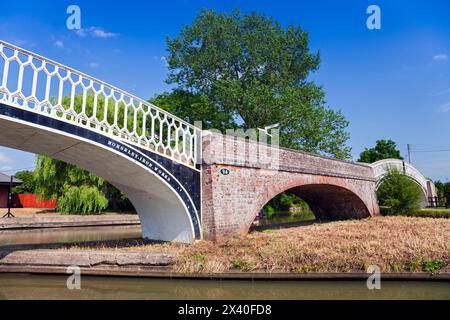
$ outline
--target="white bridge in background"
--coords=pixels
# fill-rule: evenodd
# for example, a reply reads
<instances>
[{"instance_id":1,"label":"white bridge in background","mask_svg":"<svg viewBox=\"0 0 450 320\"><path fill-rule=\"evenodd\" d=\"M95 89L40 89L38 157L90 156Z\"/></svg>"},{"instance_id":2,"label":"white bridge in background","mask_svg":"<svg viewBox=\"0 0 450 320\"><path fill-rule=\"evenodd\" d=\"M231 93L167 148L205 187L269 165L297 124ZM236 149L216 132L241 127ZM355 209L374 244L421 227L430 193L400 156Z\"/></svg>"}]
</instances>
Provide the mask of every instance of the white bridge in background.
<instances>
[{"instance_id":1,"label":"white bridge in background","mask_svg":"<svg viewBox=\"0 0 450 320\"><path fill-rule=\"evenodd\" d=\"M422 203L422 207L427 207L429 203L429 199L432 198L437 197L436 189L434 183L430 180L425 177L419 170L412 165L403 160L395 159L384 159L371 164L373 169L374 175L377 180L377 189L381 184L383 179L390 171L395 170L406 175L420 187L422 191L423 195Z\"/></svg>"}]
</instances>

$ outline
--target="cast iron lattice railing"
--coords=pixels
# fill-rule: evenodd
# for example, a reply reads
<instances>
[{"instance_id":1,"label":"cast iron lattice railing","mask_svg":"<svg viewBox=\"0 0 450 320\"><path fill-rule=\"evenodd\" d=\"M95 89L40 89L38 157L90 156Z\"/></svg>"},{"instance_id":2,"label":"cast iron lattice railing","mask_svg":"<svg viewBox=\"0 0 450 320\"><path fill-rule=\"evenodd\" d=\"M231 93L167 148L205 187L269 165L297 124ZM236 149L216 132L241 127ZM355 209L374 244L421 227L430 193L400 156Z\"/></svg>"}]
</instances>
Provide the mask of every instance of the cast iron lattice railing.
<instances>
[{"instance_id":1,"label":"cast iron lattice railing","mask_svg":"<svg viewBox=\"0 0 450 320\"><path fill-rule=\"evenodd\" d=\"M147 102L97 79L51 60L0 40L0 102L13 106L61 120L110 136L151 151L186 165L195 168L198 159L201 134L200 129Z\"/></svg>"}]
</instances>

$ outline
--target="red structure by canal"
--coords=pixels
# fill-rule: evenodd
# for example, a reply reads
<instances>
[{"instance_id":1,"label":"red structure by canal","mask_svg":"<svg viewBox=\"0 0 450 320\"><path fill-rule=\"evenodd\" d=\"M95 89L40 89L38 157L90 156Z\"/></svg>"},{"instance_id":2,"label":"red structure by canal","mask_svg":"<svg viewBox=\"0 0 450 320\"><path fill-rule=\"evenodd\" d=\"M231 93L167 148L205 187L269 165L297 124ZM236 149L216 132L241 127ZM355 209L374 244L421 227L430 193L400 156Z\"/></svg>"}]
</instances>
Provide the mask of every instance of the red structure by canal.
<instances>
[{"instance_id":1,"label":"red structure by canal","mask_svg":"<svg viewBox=\"0 0 450 320\"><path fill-rule=\"evenodd\" d=\"M19 194L18 197L19 202L22 208L35 208L50 209L54 209L56 206L56 199L52 200L39 199L39 197L34 194Z\"/></svg>"},{"instance_id":2,"label":"red structure by canal","mask_svg":"<svg viewBox=\"0 0 450 320\"><path fill-rule=\"evenodd\" d=\"M38 195L32 194L21 194L15 195L14 193L12 200L11 207L16 208L21 208L19 207L29 208L55 209L56 205L56 199L54 200L39 199ZM0 208L8 208L8 199L10 184L10 177L0 172ZM23 183L21 181L13 176L13 181L12 186L14 187Z\"/></svg>"}]
</instances>

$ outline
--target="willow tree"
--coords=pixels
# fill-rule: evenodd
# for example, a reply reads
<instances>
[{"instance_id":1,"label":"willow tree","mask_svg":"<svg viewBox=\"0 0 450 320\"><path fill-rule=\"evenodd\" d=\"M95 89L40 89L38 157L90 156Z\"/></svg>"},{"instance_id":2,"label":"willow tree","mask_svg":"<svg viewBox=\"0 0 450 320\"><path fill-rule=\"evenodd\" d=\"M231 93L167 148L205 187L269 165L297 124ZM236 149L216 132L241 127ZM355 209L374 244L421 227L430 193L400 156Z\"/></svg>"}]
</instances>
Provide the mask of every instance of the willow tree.
<instances>
[{"instance_id":1,"label":"willow tree","mask_svg":"<svg viewBox=\"0 0 450 320\"><path fill-rule=\"evenodd\" d=\"M122 192L121 192L102 178L78 167L43 155L38 155L36 159L36 165L34 173L34 183L35 193L43 198L50 199L57 199L57 210L70 214L97 214L108 208L113 210L132 209L131 205ZM105 97L99 96L97 100L97 112L95 116L100 120L106 119L109 123L114 123L114 105L111 101L105 106ZM86 96L85 107L85 112L89 117L93 116L94 95L90 93ZM81 112L83 97L82 93L74 96L74 109L77 113ZM124 112L125 109L123 104L119 104L118 123L123 126ZM62 105L65 109L69 109L71 97L66 95L62 100ZM126 124L130 129L132 124ZM61 111L57 115L62 116Z\"/></svg>"},{"instance_id":2,"label":"willow tree","mask_svg":"<svg viewBox=\"0 0 450 320\"><path fill-rule=\"evenodd\" d=\"M106 182L101 178L94 175L73 165L44 156L37 156L35 172L34 176L35 182L35 192L44 199L57 199L57 209L62 212L73 214L84 214L99 213L108 207L108 200L106 196L108 187Z\"/></svg>"}]
</instances>

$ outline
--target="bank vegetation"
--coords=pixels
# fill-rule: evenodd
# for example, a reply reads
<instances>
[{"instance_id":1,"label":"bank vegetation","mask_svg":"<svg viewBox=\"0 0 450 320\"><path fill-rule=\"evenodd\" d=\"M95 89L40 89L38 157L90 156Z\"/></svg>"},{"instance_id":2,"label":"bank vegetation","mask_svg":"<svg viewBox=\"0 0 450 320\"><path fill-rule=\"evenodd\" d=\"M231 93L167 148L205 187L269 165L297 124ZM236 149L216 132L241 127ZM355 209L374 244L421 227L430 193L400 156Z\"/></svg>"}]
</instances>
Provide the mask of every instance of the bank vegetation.
<instances>
[{"instance_id":1,"label":"bank vegetation","mask_svg":"<svg viewBox=\"0 0 450 320\"><path fill-rule=\"evenodd\" d=\"M152 243L141 240L124 240L91 246L83 245L68 245L73 249L88 249L163 252L177 253L177 257L173 267L175 272L186 273L267 272L275 273L344 272L365 272L370 265L377 265L382 272L396 273L401 272L450 272L450 219L417 218L397 216L393 217L381 217L359 220L328 222L281 229L267 229L263 231L253 232L224 241L213 242L200 240L193 245L186 245L163 243Z\"/></svg>"}]
</instances>

